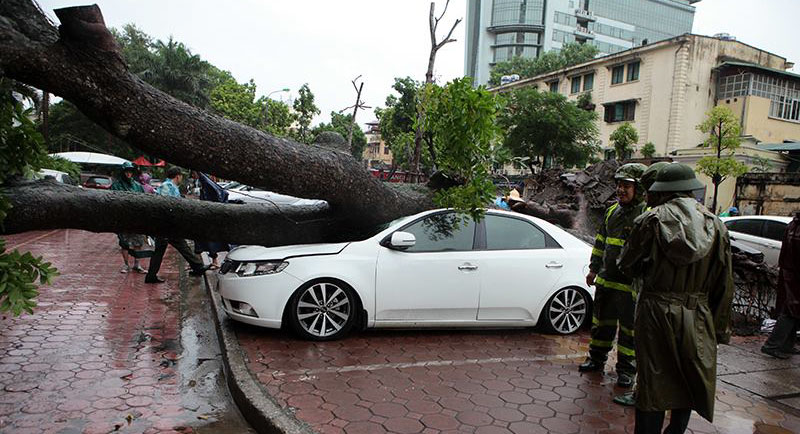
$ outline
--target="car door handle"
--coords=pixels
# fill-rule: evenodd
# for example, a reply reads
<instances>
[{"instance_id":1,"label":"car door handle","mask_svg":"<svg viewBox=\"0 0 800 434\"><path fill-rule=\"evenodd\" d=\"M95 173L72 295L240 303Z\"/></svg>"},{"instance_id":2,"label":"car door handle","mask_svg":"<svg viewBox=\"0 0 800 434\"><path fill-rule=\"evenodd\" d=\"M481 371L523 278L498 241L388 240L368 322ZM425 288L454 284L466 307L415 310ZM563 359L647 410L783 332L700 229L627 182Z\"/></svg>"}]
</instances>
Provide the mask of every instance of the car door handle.
<instances>
[{"instance_id":1,"label":"car door handle","mask_svg":"<svg viewBox=\"0 0 800 434\"><path fill-rule=\"evenodd\" d=\"M464 265L458 266L458 269L463 271L464 270L474 270L478 269L478 266L476 265L469 265L468 264Z\"/></svg>"},{"instance_id":2,"label":"car door handle","mask_svg":"<svg viewBox=\"0 0 800 434\"><path fill-rule=\"evenodd\" d=\"M551 262L544 265L546 266L544 267L553 269L556 268L562 268L563 266L563 264L554 262Z\"/></svg>"}]
</instances>

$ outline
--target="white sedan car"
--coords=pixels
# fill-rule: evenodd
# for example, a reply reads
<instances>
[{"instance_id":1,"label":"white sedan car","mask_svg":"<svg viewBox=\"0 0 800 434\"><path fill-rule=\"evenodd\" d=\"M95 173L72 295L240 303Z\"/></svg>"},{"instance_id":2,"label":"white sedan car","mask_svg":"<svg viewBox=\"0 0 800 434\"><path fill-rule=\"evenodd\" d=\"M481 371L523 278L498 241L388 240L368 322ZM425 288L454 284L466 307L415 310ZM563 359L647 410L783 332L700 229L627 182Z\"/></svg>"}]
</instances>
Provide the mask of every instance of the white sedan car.
<instances>
[{"instance_id":1,"label":"white sedan car","mask_svg":"<svg viewBox=\"0 0 800 434\"><path fill-rule=\"evenodd\" d=\"M255 187L240 184L227 188L229 194L228 201L239 200L245 203L265 204L279 206L290 205L294 206L309 205L324 204L326 201L306 199L276 193Z\"/></svg>"},{"instance_id":2,"label":"white sedan car","mask_svg":"<svg viewBox=\"0 0 800 434\"><path fill-rule=\"evenodd\" d=\"M449 210L432 210L396 220L365 241L279 247L242 246L231 251L220 269L218 283L225 311L234 320L265 327L278 328L287 325L304 339L328 340L341 338L354 328L375 327L517 327L542 325L550 331L562 334L575 332L590 320L593 291L585 282L591 251L590 246L563 230L540 219L517 213L488 209L485 218L478 222Z\"/></svg>"},{"instance_id":3,"label":"white sedan car","mask_svg":"<svg viewBox=\"0 0 800 434\"><path fill-rule=\"evenodd\" d=\"M791 217L755 215L751 216L721 217L729 231L729 236L731 240L739 242L756 249L760 251L764 254L764 262L769 265L773 266L777 266L783 238L787 225L792 219Z\"/></svg>"}]
</instances>

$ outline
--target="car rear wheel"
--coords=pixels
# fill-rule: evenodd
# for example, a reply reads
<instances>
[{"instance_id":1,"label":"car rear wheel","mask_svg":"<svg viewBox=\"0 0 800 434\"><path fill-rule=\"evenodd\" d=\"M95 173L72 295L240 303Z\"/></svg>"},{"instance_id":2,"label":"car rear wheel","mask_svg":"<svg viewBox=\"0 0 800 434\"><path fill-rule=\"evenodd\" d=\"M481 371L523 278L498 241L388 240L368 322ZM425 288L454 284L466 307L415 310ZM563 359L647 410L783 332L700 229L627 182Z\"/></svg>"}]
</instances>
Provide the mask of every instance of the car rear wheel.
<instances>
[{"instance_id":1,"label":"car rear wheel","mask_svg":"<svg viewBox=\"0 0 800 434\"><path fill-rule=\"evenodd\" d=\"M289 320L293 331L303 338L308 340L323 341L339 339L345 336L352 328L355 323L358 310L355 292L347 285L339 281L329 280L310 282L298 289L290 300L289 312Z\"/></svg>"},{"instance_id":2,"label":"car rear wheel","mask_svg":"<svg viewBox=\"0 0 800 434\"><path fill-rule=\"evenodd\" d=\"M541 316L545 330L555 333L564 335L574 333L584 326L588 319L590 311L589 306L589 295L580 289L571 287L567 287L557 291L546 304Z\"/></svg>"}]
</instances>

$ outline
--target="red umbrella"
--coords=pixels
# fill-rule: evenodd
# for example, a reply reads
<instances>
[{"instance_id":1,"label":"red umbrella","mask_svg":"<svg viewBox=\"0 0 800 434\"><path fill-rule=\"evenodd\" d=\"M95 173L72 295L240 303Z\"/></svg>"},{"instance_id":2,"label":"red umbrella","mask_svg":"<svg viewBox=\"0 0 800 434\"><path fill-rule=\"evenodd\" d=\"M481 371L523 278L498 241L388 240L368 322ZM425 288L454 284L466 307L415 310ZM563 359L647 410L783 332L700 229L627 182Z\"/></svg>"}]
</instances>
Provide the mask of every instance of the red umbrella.
<instances>
[{"instance_id":1,"label":"red umbrella","mask_svg":"<svg viewBox=\"0 0 800 434\"><path fill-rule=\"evenodd\" d=\"M160 159L157 163L153 164L147 159L143 156L141 156L139 157L133 161L134 164L138 166L151 166L162 167L166 165L165 161Z\"/></svg>"}]
</instances>

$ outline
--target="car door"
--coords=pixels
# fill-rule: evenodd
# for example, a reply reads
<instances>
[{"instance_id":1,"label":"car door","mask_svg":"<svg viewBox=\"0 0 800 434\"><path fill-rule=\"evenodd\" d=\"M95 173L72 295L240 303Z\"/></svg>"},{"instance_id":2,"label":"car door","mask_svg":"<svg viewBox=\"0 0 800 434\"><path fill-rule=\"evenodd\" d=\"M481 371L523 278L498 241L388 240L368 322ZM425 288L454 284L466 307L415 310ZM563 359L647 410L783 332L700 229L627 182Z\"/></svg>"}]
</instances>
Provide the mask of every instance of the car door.
<instances>
[{"instance_id":1,"label":"car door","mask_svg":"<svg viewBox=\"0 0 800 434\"><path fill-rule=\"evenodd\" d=\"M725 223L731 233L729 235L730 239L738 241L750 247L760 251L766 254L761 237L763 224L763 220L757 219L738 219L734 220L730 220Z\"/></svg>"},{"instance_id":2,"label":"car door","mask_svg":"<svg viewBox=\"0 0 800 434\"><path fill-rule=\"evenodd\" d=\"M777 265L783 238L787 225L788 224L779 221L765 220L762 230L762 238L763 250L765 257L765 262L771 265Z\"/></svg>"},{"instance_id":3,"label":"car door","mask_svg":"<svg viewBox=\"0 0 800 434\"><path fill-rule=\"evenodd\" d=\"M481 243L477 263L480 269L481 290L478 315L478 321L531 321L538 317L548 297L563 274L565 253L553 238L529 220L512 216L487 214L479 230L484 229L485 238Z\"/></svg>"},{"instance_id":4,"label":"car door","mask_svg":"<svg viewBox=\"0 0 800 434\"><path fill-rule=\"evenodd\" d=\"M399 229L414 235L417 243L406 250L380 249L376 269L376 321L445 322L475 321L477 316L480 272L476 263L473 249L476 224L472 219L459 220L455 213L445 212L426 216Z\"/></svg>"}]
</instances>

